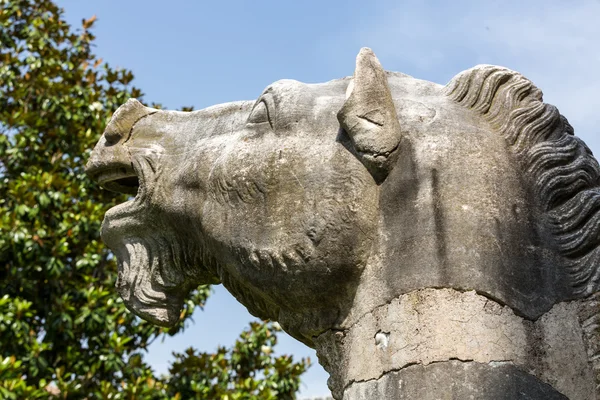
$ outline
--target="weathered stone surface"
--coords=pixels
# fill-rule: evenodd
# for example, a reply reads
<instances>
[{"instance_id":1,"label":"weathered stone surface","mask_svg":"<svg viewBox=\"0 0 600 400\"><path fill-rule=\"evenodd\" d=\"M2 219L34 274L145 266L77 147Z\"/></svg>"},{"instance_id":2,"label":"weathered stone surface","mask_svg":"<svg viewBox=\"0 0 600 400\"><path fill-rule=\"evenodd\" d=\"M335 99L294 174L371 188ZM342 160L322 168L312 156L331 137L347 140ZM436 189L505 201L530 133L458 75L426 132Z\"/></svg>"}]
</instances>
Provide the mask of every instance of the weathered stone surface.
<instances>
[{"instance_id":1,"label":"weathered stone surface","mask_svg":"<svg viewBox=\"0 0 600 400\"><path fill-rule=\"evenodd\" d=\"M177 321L185 294L200 283L221 283L256 316L277 320L292 336L318 349L320 358L332 373L332 387L337 398L352 380L354 391L363 382L414 365L432 366L455 358L482 363L508 363L572 398L588 398L598 382L598 311L595 307L600 284L600 199L598 163L557 110L542 101L541 91L520 74L504 68L484 65L459 73L446 87L384 70L370 50L360 50L354 76L317 85L283 79L269 86L257 100L230 103L189 113L153 110L132 99L116 112L87 164L88 174L108 189L137 194L134 199L107 211L101 235L120 261L117 288L130 309L156 324L171 325Z\"/></svg>"},{"instance_id":2,"label":"weathered stone surface","mask_svg":"<svg viewBox=\"0 0 600 400\"><path fill-rule=\"evenodd\" d=\"M572 400L583 400L595 398L595 388L593 372L588 364L583 330L579 322L579 302L559 303L535 322L524 319L514 314L512 310L474 292L461 292L450 289L424 289L403 295L387 304L383 305L364 315L353 325L344 331L329 331L314 339L321 363L330 374L329 386L339 398L347 383L373 381L393 370L400 370L416 364L425 365L453 360L472 361L480 363L499 363L508 362L549 384Z\"/></svg>"},{"instance_id":3,"label":"weathered stone surface","mask_svg":"<svg viewBox=\"0 0 600 400\"><path fill-rule=\"evenodd\" d=\"M526 399L567 400L568 398L551 387L532 376L507 363L482 364L474 362L449 361L426 366L418 365L411 366L398 372L390 372L378 380L367 382L362 385L351 385L344 393L344 399L370 400L375 399L408 399L431 400L509 400Z\"/></svg>"}]
</instances>

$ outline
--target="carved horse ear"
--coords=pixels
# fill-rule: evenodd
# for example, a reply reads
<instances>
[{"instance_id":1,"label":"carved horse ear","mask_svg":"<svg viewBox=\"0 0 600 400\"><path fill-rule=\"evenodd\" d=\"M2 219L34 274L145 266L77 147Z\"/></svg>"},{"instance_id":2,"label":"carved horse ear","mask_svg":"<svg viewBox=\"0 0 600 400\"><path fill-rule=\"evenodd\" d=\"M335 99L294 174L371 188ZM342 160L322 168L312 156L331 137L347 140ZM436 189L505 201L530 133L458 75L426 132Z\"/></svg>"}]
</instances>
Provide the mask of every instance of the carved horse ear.
<instances>
[{"instance_id":1,"label":"carved horse ear","mask_svg":"<svg viewBox=\"0 0 600 400\"><path fill-rule=\"evenodd\" d=\"M395 162L402 137L396 111L387 81L387 77L379 61L370 48L362 48L357 56L355 73L346 93L346 101L337 115L338 121L350 138L357 156L374 178L378 184L382 183L392 169Z\"/></svg>"}]
</instances>

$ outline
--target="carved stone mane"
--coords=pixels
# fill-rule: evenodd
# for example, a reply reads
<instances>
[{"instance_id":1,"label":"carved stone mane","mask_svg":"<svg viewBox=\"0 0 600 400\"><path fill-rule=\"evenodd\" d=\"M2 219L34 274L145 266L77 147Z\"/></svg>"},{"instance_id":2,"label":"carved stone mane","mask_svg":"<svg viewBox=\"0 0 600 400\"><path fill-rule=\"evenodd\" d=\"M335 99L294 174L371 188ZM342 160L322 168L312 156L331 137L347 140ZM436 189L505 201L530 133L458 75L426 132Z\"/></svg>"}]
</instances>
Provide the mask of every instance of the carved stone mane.
<instances>
[{"instance_id":1,"label":"carved stone mane","mask_svg":"<svg viewBox=\"0 0 600 400\"><path fill-rule=\"evenodd\" d=\"M542 92L531 82L520 74L502 67L487 65L473 68L459 74L446 86L445 91L450 98L486 119L492 127L504 136L509 150L520 164L540 211L542 222L550 233L570 278L574 297L586 296L598 291L600 283L600 194L599 188L600 166L585 143L574 135L572 127L553 105L545 104L542 100Z\"/></svg>"}]
</instances>

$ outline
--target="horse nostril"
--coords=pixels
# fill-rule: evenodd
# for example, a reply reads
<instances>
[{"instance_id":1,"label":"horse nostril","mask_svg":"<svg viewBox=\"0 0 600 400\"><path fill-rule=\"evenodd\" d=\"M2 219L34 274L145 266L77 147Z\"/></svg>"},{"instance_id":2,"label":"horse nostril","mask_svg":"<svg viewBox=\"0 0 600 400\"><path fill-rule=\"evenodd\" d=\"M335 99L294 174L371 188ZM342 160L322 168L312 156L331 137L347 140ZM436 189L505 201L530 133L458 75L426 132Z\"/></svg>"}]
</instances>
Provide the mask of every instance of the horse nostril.
<instances>
[{"instance_id":1,"label":"horse nostril","mask_svg":"<svg viewBox=\"0 0 600 400\"><path fill-rule=\"evenodd\" d=\"M110 144L114 144L118 142L122 137L121 133L115 130L106 130L104 134L107 143Z\"/></svg>"}]
</instances>

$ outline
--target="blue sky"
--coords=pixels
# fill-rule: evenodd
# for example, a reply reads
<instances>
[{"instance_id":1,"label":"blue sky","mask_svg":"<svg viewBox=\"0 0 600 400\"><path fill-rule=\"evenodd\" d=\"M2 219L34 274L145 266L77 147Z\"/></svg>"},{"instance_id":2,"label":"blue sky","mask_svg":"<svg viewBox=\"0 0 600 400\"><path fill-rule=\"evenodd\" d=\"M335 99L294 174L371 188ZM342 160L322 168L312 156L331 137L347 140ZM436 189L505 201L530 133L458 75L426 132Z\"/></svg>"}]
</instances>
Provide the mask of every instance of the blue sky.
<instances>
[{"instance_id":1,"label":"blue sky","mask_svg":"<svg viewBox=\"0 0 600 400\"><path fill-rule=\"evenodd\" d=\"M171 109L192 105L197 109L228 101L256 99L268 84L279 79L288 78L306 82L321 82L353 74L355 55L362 46L372 47L385 68L443 84L460 71L481 63L502 65L521 72L543 90L545 101L556 105L596 154L600 153L600 33L600 0L558 1L549 0L423 1L313 1L181 1L104 0L100 1L59 0L69 22L79 26L81 19L96 15L97 54L112 65L131 69L136 77L134 83L145 92L145 102L159 102ZM191 346L212 352L218 344L229 346L252 318L220 285L209 300L205 310L194 315L195 322L184 334L153 345L147 358L157 371L166 372L171 351L180 351ZM327 375L318 364L313 351L285 335L280 335L279 351L301 357L310 356L315 364L305 376L301 397L325 395Z\"/></svg>"}]
</instances>

